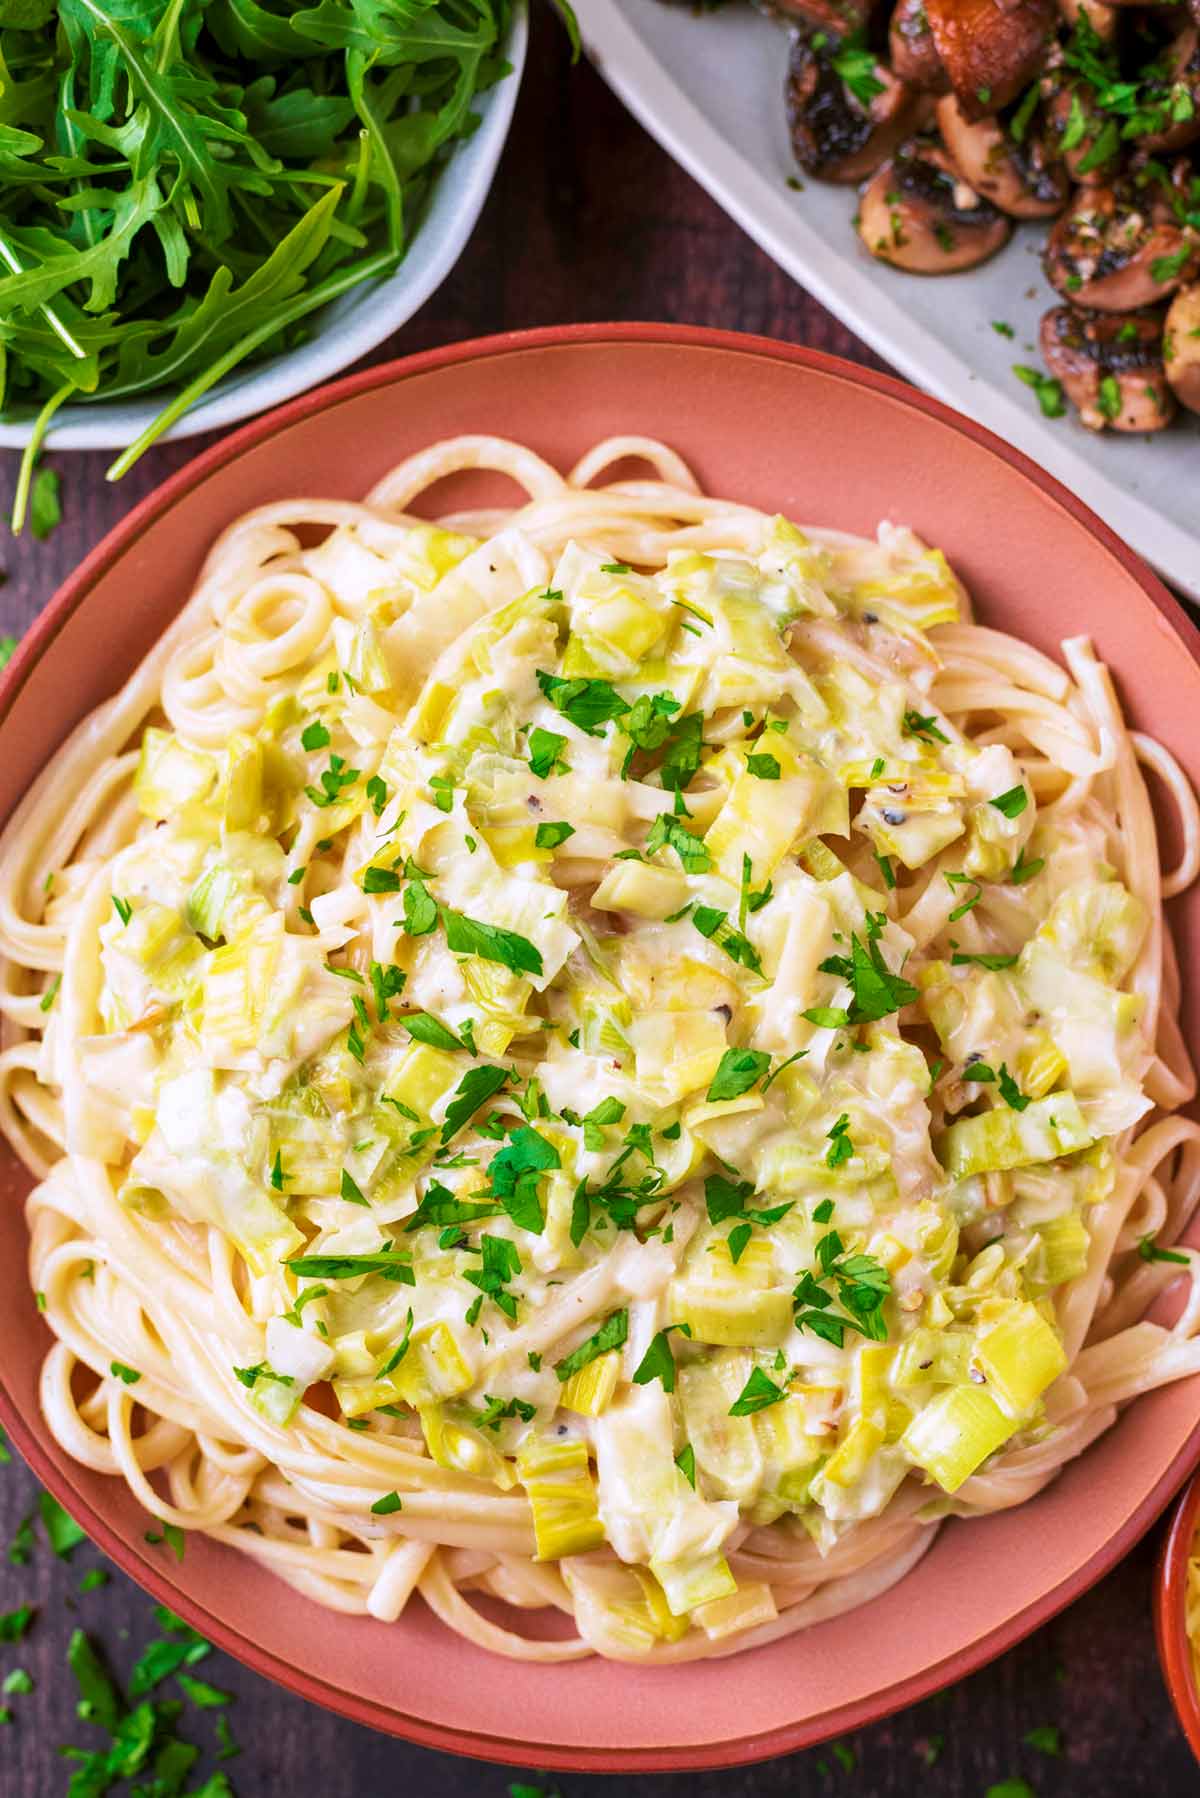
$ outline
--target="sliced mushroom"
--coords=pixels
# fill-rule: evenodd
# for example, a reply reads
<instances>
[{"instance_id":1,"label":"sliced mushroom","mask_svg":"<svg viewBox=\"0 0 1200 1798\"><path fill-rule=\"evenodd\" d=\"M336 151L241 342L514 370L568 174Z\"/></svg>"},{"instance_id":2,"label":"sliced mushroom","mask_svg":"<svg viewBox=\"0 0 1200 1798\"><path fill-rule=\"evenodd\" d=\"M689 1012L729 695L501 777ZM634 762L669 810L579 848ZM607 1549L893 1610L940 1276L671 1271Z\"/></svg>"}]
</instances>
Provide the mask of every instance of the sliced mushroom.
<instances>
[{"instance_id":1,"label":"sliced mushroom","mask_svg":"<svg viewBox=\"0 0 1200 1798\"><path fill-rule=\"evenodd\" d=\"M790 54L786 95L791 141L797 161L809 175L832 182L854 182L873 172L911 130L915 120L916 98L882 63L871 64L867 52L851 51L861 64L847 79L838 66L840 46L823 33L796 35Z\"/></svg>"},{"instance_id":2,"label":"sliced mushroom","mask_svg":"<svg viewBox=\"0 0 1200 1798\"><path fill-rule=\"evenodd\" d=\"M1018 143L995 116L974 122L966 118L955 95L949 95L937 102L936 119L943 143L960 175L1003 212L1022 218L1051 217L1065 206L1070 189L1064 165L1049 156L1043 132L1029 129Z\"/></svg>"},{"instance_id":3,"label":"sliced mushroom","mask_svg":"<svg viewBox=\"0 0 1200 1798\"><path fill-rule=\"evenodd\" d=\"M892 265L919 274L952 273L982 263L1006 244L1012 229L1011 222L958 175L943 149L910 139L875 174L862 192L857 225L861 239L874 256Z\"/></svg>"},{"instance_id":4,"label":"sliced mushroom","mask_svg":"<svg viewBox=\"0 0 1200 1798\"><path fill-rule=\"evenodd\" d=\"M950 82L937 51L925 9L924 0L899 0L892 14L889 30L889 57L896 76L910 86L925 92L943 94L950 91Z\"/></svg>"},{"instance_id":5,"label":"sliced mushroom","mask_svg":"<svg viewBox=\"0 0 1200 1798\"><path fill-rule=\"evenodd\" d=\"M1200 413L1200 283L1177 292L1167 313L1164 330L1164 358L1167 378L1177 399L1191 411Z\"/></svg>"},{"instance_id":6,"label":"sliced mushroom","mask_svg":"<svg viewBox=\"0 0 1200 1798\"><path fill-rule=\"evenodd\" d=\"M1174 416L1175 406L1163 366L1163 328L1160 316L1140 313L1122 319L1111 314L1082 312L1064 305L1048 311L1041 322L1040 342L1043 359L1079 411L1082 423L1097 431L1107 427L1120 432L1144 432L1162 429Z\"/></svg>"},{"instance_id":7,"label":"sliced mushroom","mask_svg":"<svg viewBox=\"0 0 1200 1798\"><path fill-rule=\"evenodd\" d=\"M829 31L840 37L864 31L877 0L774 0L773 10L808 25Z\"/></svg>"},{"instance_id":8,"label":"sliced mushroom","mask_svg":"<svg viewBox=\"0 0 1200 1798\"><path fill-rule=\"evenodd\" d=\"M1105 186L1115 178L1120 162L1120 142L1111 129L1106 132L1106 115L1097 107L1095 89L1084 80L1059 85L1046 105L1050 135L1073 180L1083 186Z\"/></svg>"},{"instance_id":9,"label":"sliced mushroom","mask_svg":"<svg viewBox=\"0 0 1200 1798\"><path fill-rule=\"evenodd\" d=\"M1058 17L1056 0L924 0L936 49L966 116L974 120L1010 104L1040 70Z\"/></svg>"},{"instance_id":10,"label":"sliced mushroom","mask_svg":"<svg viewBox=\"0 0 1200 1798\"><path fill-rule=\"evenodd\" d=\"M1117 3L1110 4L1103 0L1058 0L1059 9L1066 24L1073 30L1082 14L1086 13L1089 24L1102 42L1110 42L1116 35L1118 19ZM1195 4L1200 6L1200 0L1195 0Z\"/></svg>"},{"instance_id":11,"label":"sliced mushroom","mask_svg":"<svg viewBox=\"0 0 1200 1798\"><path fill-rule=\"evenodd\" d=\"M1200 268L1200 251L1174 216L1170 203L1146 181L1134 176L1107 187L1079 189L1072 205L1053 227L1044 251L1044 265L1049 282L1075 306L1124 313L1161 301L1181 285L1193 279Z\"/></svg>"},{"instance_id":12,"label":"sliced mushroom","mask_svg":"<svg viewBox=\"0 0 1200 1798\"><path fill-rule=\"evenodd\" d=\"M1194 25L1188 25L1178 33L1163 61L1163 74L1161 80L1153 84L1142 104L1160 111L1163 120L1158 130L1140 134L1137 140L1138 149L1154 153L1182 148L1200 138L1200 30Z\"/></svg>"}]
</instances>

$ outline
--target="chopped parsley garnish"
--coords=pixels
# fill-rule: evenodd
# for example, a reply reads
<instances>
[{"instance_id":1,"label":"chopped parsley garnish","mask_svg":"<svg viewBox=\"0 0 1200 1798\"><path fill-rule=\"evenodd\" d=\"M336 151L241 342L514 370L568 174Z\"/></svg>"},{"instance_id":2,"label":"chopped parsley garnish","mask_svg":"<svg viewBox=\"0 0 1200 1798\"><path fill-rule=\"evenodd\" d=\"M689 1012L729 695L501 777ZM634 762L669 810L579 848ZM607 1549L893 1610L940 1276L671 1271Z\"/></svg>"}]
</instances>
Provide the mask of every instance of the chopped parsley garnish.
<instances>
[{"instance_id":1,"label":"chopped parsley garnish","mask_svg":"<svg viewBox=\"0 0 1200 1798\"><path fill-rule=\"evenodd\" d=\"M305 787L304 791L313 804L322 809L337 803L343 790L357 781L360 775L360 770L348 767L343 757L332 753L328 767L319 776L320 790L310 785Z\"/></svg>"},{"instance_id":2,"label":"chopped parsley garnish","mask_svg":"<svg viewBox=\"0 0 1200 1798\"><path fill-rule=\"evenodd\" d=\"M903 729L905 734L949 745L950 740L941 730L933 715L922 715L911 709L905 711L903 719Z\"/></svg>"},{"instance_id":3,"label":"chopped parsley garnish","mask_svg":"<svg viewBox=\"0 0 1200 1798\"><path fill-rule=\"evenodd\" d=\"M1022 783L991 799L989 803L1009 819L1014 819L1025 811L1028 803L1028 791Z\"/></svg>"},{"instance_id":4,"label":"chopped parsley garnish","mask_svg":"<svg viewBox=\"0 0 1200 1798\"><path fill-rule=\"evenodd\" d=\"M747 757L746 766L751 775L759 779L769 781L779 781L781 774L780 763L776 757L768 753L754 753Z\"/></svg>"},{"instance_id":5,"label":"chopped parsley garnish","mask_svg":"<svg viewBox=\"0 0 1200 1798\"><path fill-rule=\"evenodd\" d=\"M854 1156L854 1146L849 1134L849 1116L843 1113L827 1133L828 1148L825 1158L826 1165L832 1169L836 1169Z\"/></svg>"},{"instance_id":6,"label":"chopped parsley garnish","mask_svg":"<svg viewBox=\"0 0 1200 1798\"><path fill-rule=\"evenodd\" d=\"M1186 1266L1190 1265L1189 1257L1177 1251L1161 1247L1148 1235L1141 1239L1138 1245L1138 1253L1143 1260L1149 1262L1166 1262Z\"/></svg>"},{"instance_id":7,"label":"chopped parsley garnish","mask_svg":"<svg viewBox=\"0 0 1200 1798\"><path fill-rule=\"evenodd\" d=\"M468 1070L459 1083L447 1108L441 1128L441 1142L444 1147L483 1104L505 1085L509 1075L505 1069L489 1065L483 1065Z\"/></svg>"},{"instance_id":8,"label":"chopped parsley garnish","mask_svg":"<svg viewBox=\"0 0 1200 1798\"><path fill-rule=\"evenodd\" d=\"M1015 965L1019 958L1016 953L1005 954L1001 953L968 953L955 950L950 958L953 966L968 965L977 965L992 971L1000 971Z\"/></svg>"},{"instance_id":9,"label":"chopped parsley garnish","mask_svg":"<svg viewBox=\"0 0 1200 1798\"><path fill-rule=\"evenodd\" d=\"M412 1038L429 1046L449 1052L462 1049L465 1044L444 1024L427 1012L415 1012L400 1016L397 1021Z\"/></svg>"},{"instance_id":10,"label":"chopped parsley garnish","mask_svg":"<svg viewBox=\"0 0 1200 1798\"><path fill-rule=\"evenodd\" d=\"M522 1272L522 1263L515 1245L507 1238L485 1233L479 1238L478 1251L483 1259L480 1269L467 1271L463 1277L478 1288L481 1294L487 1297L511 1320L517 1319L517 1297L507 1290L508 1284Z\"/></svg>"},{"instance_id":11,"label":"chopped parsley garnish","mask_svg":"<svg viewBox=\"0 0 1200 1798\"><path fill-rule=\"evenodd\" d=\"M675 1458L675 1465L694 1491L696 1487L696 1465L694 1449L691 1444L686 1444Z\"/></svg>"},{"instance_id":12,"label":"chopped parsley garnish","mask_svg":"<svg viewBox=\"0 0 1200 1798\"><path fill-rule=\"evenodd\" d=\"M113 893L112 897L112 904L122 925L128 925L132 914L132 908L127 900Z\"/></svg>"},{"instance_id":13,"label":"chopped parsley garnish","mask_svg":"<svg viewBox=\"0 0 1200 1798\"><path fill-rule=\"evenodd\" d=\"M849 956L837 955L826 958L819 965L821 971L835 975L853 986L853 1000L840 1021L851 1025L880 1019L917 1000L920 996L917 988L887 967L877 940L882 924L878 915L868 914L865 943L857 934L851 934L851 952ZM839 1008L813 1008L821 1013ZM825 1022L805 1012L810 1021Z\"/></svg>"},{"instance_id":14,"label":"chopped parsley garnish","mask_svg":"<svg viewBox=\"0 0 1200 1798\"><path fill-rule=\"evenodd\" d=\"M1029 1097L1022 1093L1016 1081L1010 1073L1006 1064L1002 1063L998 1075L998 1084L1001 1095L1007 1106L1019 1112L1025 1110L1031 1101Z\"/></svg>"},{"instance_id":15,"label":"chopped parsley garnish","mask_svg":"<svg viewBox=\"0 0 1200 1798\"><path fill-rule=\"evenodd\" d=\"M535 1234L543 1233L545 1226L545 1216L537 1189L540 1178L545 1172L561 1167L561 1159L555 1146L531 1126L525 1125L514 1131L506 1146L493 1157L487 1169L492 1192L499 1200L504 1210L517 1226Z\"/></svg>"},{"instance_id":16,"label":"chopped parsley garnish","mask_svg":"<svg viewBox=\"0 0 1200 1798\"><path fill-rule=\"evenodd\" d=\"M756 972L762 972L761 960L757 951L744 934L727 927L727 912L698 904L692 913L692 924L705 938L713 941L736 963Z\"/></svg>"},{"instance_id":17,"label":"chopped parsley garnish","mask_svg":"<svg viewBox=\"0 0 1200 1798\"><path fill-rule=\"evenodd\" d=\"M739 1098L749 1091L768 1070L771 1057L767 1052L746 1048L729 1048L723 1054L707 1092L707 1100L712 1103Z\"/></svg>"},{"instance_id":18,"label":"chopped parsley garnish","mask_svg":"<svg viewBox=\"0 0 1200 1798\"><path fill-rule=\"evenodd\" d=\"M1042 870L1045 865L1044 858L1037 858L1030 861L1025 861L1023 848L1019 853L1010 873L1010 879L1013 885L1020 885L1033 878Z\"/></svg>"},{"instance_id":19,"label":"chopped parsley garnish","mask_svg":"<svg viewBox=\"0 0 1200 1798\"><path fill-rule=\"evenodd\" d=\"M540 976L543 972L543 961L540 951L527 939L517 933L489 923L469 918L459 912L443 906L441 913L448 945L453 953L471 954L506 967L513 972Z\"/></svg>"},{"instance_id":20,"label":"chopped parsley garnish","mask_svg":"<svg viewBox=\"0 0 1200 1798\"><path fill-rule=\"evenodd\" d=\"M956 922L976 905L982 897L982 887L979 882L962 872L945 872L945 878L952 891L957 887L966 884L973 887L974 891L949 913L949 922Z\"/></svg>"},{"instance_id":21,"label":"chopped parsley garnish","mask_svg":"<svg viewBox=\"0 0 1200 1798\"><path fill-rule=\"evenodd\" d=\"M747 1416L780 1402L787 1396L786 1390L774 1383L761 1368L755 1367L751 1372L741 1392L729 1409L729 1416Z\"/></svg>"},{"instance_id":22,"label":"chopped parsley garnish","mask_svg":"<svg viewBox=\"0 0 1200 1798\"><path fill-rule=\"evenodd\" d=\"M375 817L381 816L388 800L388 789L385 782L377 775L373 775L367 781L365 791Z\"/></svg>"},{"instance_id":23,"label":"chopped parsley garnish","mask_svg":"<svg viewBox=\"0 0 1200 1798\"><path fill-rule=\"evenodd\" d=\"M431 933L436 927L438 920L438 906L428 891L423 873L410 859L405 863L404 872L407 883L404 890L403 907L403 928L406 935L417 938Z\"/></svg>"},{"instance_id":24,"label":"chopped parsley garnish","mask_svg":"<svg viewBox=\"0 0 1200 1798\"><path fill-rule=\"evenodd\" d=\"M1066 412L1066 401L1062 384L1057 378L1049 377L1037 369L1027 365L1013 365L1013 373L1035 392L1043 416L1053 419L1064 416Z\"/></svg>"},{"instance_id":25,"label":"chopped parsley garnish","mask_svg":"<svg viewBox=\"0 0 1200 1798\"><path fill-rule=\"evenodd\" d=\"M631 709L629 702L623 699L610 682L600 679L583 678L565 679L539 669L535 672L539 688L552 706L578 728L590 736L599 737L604 734L602 726L627 714Z\"/></svg>"},{"instance_id":26,"label":"chopped parsley garnish","mask_svg":"<svg viewBox=\"0 0 1200 1798\"><path fill-rule=\"evenodd\" d=\"M370 1508L372 1515L390 1515L402 1510L403 1506L401 1496L393 1489L384 1495L373 1503Z\"/></svg>"},{"instance_id":27,"label":"chopped parsley garnish","mask_svg":"<svg viewBox=\"0 0 1200 1798\"><path fill-rule=\"evenodd\" d=\"M669 1325L655 1334L646 1352L632 1376L632 1383L643 1385L659 1379L665 1392L669 1394L674 1392L676 1384L676 1366L669 1340L672 1331L679 1331L687 1336L691 1335L690 1327L685 1324Z\"/></svg>"},{"instance_id":28,"label":"chopped parsley garnish","mask_svg":"<svg viewBox=\"0 0 1200 1798\"><path fill-rule=\"evenodd\" d=\"M569 772L568 765L561 756L567 740L564 735L548 731L536 726L529 735L528 744L530 769L537 778L545 779L554 774Z\"/></svg>"},{"instance_id":29,"label":"chopped parsley garnish","mask_svg":"<svg viewBox=\"0 0 1200 1798\"><path fill-rule=\"evenodd\" d=\"M839 1232L831 1231L817 1240L815 1252L821 1273L803 1273L793 1293L795 1327L805 1329L840 1348L844 1345L845 1328L851 1328L876 1342L888 1339L882 1306L891 1289L890 1274L877 1259L862 1253L847 1256ZM836 1298L843 1308L842 1315L831 1310ZM836 1291L828 1290L831 1281Z\"/></svg>"},{"instance_id":30,"label":"chopped parsley garnish","mask_svg":"<svg viewBox=\"0 0 1200 1798\"><path fill-rule=\"evenodd\" d=\"M139 1371L117 1360L112 1360L110 1364L110 1370L113 1375L127 1385L136 1384L143 1377Z\"/></svg>"},{"instance_id":31,"label":"chopped parsley garnish","mask_svg":"<svg viewBox=\"0 0 1200 1798\"><path fill-rule=\"evenodd\" d=\"M894 890L896 885L896 879L889 856L875 851L875 858L883 876L885 887L889 890Z\"/></svg>"},{"instance_id":32,"label":"chopped parsley garnish","mask_svg":"<svg viewBox=\"0 0 1200 1798\"><path fill-rule=\"evenodd\" d=\"M545 849L555 849L575 834L575 827L566 822L549 822L537 824L535 834L535 847Z\"/></svg>"},{"instance_id":33,"label":"chopped parsley garnish","mask_svg":"<svg viewBox=\"0 0 1200 1798\"><path fill-rule=\"evenodd\" d=\"M301 735L301 742L304 749L310 751L327 747L331 740L329 731L321 721L317 720L306 726Z\"/></svg>"},{"instance_id":34,"label":"chopped parsley garnish","mask_svg":"<svg viewBox=\"0 0 1200 1798\"><path fill-rule=\"evenodd\" d=\"M362 891L368 895L379 895L399 892L402 883L400 873L395 869L382 868L372 865L364 871L361 883Z\"/></svg>"},{"instance_id":35,"label":"chopped parsley garnish","mask_svg":"<svg viewBox=\"0 0 1200 1798\"><path fill-rule=\"evenodd\" d=\"M650 856L667 846L674 851L685 871L690 874L702 874L712 867L711 855L701 840L692 834L681 821L670 813L662 813L654 820L645 843L645 853Z\"/></svg>"},{"instance_id":36,"label":"chopped parsley garnish","mask_svg":"<svg viewBox=\"0 0 1200 1798\"><path fill-rule=\"evenodd\" d=\"M375 1274L392 1283L415 1285L410 1253L388 1247L372 1253L336 1255L332 1254L314 1254L290 1258L284 1263L296 1277L330 1280L352 1279L367 1274ZM410 1219L407 1228L413 1227Z\"/></svg>"},{"instance_id":37,"label":"chopped parsley garnish","mask_svg":"<svg viewBox=\"0 0 1200 1798\"><path fill-rule=\"evenodd\" d=\"M829 59L832 68L861 106L867 110L875 98L884 92L884 84L875 73L876 61L874 54L865 45L858 33L844 42Z\"/></svg>"},{"instance_id":38,"label":"chopped parsley garnish","mask_svg":"<svg viewBox=\"0 0 1200 1798\"><path fill-rule=\"evenodd\" d=\"M628 1310L622 1309L610 1315L594 1334L580 1344L554 1367L559 1383L564 1383L584 1367L603 1354L623 1346L628 1337Z\"/></svg>"}]
</instances>

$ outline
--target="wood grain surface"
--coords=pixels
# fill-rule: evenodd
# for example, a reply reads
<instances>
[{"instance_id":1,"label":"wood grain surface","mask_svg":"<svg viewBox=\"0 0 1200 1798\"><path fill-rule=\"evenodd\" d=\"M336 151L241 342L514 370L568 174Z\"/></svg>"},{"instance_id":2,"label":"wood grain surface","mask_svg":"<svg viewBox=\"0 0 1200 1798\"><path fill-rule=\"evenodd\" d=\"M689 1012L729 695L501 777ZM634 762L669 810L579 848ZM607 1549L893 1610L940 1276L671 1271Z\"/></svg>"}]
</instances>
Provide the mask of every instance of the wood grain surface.
<instances>
[{"instance_id":1,"label":"wood grain surface","mask_svg":"<svg viewBox=\"0 0 1200 1798\"><path fill-rule=\"evenodd\" d=\"M424 1798L502 1798L515 1779L575 1798L611 1798L632 1787L644 1798L801 1798L832 1793L851 1798L984 1798L992 1784L1023 1778L1037 1798L1153 1798L1200 1791L1200 1776L1173 1718L1158 1669L1150 1620L1156 1533L1101 1585L1019 1648L952 1690L836 1745L743 1771L629 1779L513 1773L406 1746L311 1708L217 1654L196 1671L236 1695L226 1714L242 1753L221 1763L238 1798L376 1798L420 1792ZM495 189L471 245L438 295L372 361L514 326L603 319L681 320L771 334L883 366L809 296L776 268L624 112L593 70L569 67L560 33L538 7L527 78ZM0 1699L13 1718L0 1732L0 1798L49 1798L66 1791L71 1770L58 1744L100 1745L95 1732L75 1718L75 1691L64 1658L71 1629L86 1627L120 1670L158 1633L150 1600L116 1571L103 1588L80 1594L80 1578L102 1558L87 1544L58 1560L42 1539L25 1566L0 1558L0 1614L26 1602L37 1606L36 1623L20 1646L0 1646L0 1679L18 1665L34 1676L34 1692ZM117 488L104 483L105 455L51 455L62 476L64 522L45 543L28 537L1 543L0 631L21 634L81 557L133 503L191 457L205 439L155 449ZM8 1543L37 1500L35 1482L15 1458L0 1470L0 1545ZM212 1750L216 1711L191 1712L182 1732ZM1049 1724L1061 1730L1061 1753L1048 1756L1022 1739ZM0 458L0 516L6 516L17 465L14 453ZM520 1666L497 1662L496 1679L520 1682ZM209 1751L192 1778L195 1788L216 1764Z\"/></svg>"}]
</instances>

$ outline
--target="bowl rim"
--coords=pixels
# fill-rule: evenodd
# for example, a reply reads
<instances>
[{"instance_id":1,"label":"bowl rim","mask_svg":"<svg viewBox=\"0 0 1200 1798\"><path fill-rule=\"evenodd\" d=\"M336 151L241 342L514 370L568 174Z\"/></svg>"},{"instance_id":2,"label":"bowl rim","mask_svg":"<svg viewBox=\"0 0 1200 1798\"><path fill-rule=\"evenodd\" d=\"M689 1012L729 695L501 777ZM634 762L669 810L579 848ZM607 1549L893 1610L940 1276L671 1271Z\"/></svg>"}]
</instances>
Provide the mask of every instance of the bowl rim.
<instances>
[{"instance_id":1,"label":"bowl rim","mask_svg":"<svg viewBox=\"0 0 1200 1798\"><path fill-rule=\"evenodd\" d=\"M315 314L331 328L317 330L303 343L260 362L240 362L155 441L175 441L236 425L334 377L406 324L448 279L474 233L497 176L523 80L529 43L529 7L524 0L514 8L501 50L510 67L506 75L474 98L480 122L470 137L459 139L436 175L434 188L394 271L347 292ZM123 400L63 404L48 426L44 447L47 453L118 450L127 446L179 389L176 385ZM22 448L29 442L34 420L0 423L0 448Z\"/></svg>"},{"instance_id":2,"label":"bowl rim","mask_svg":"<svg viewBox=\"0 0 1200 1798\"><path fill-rule=\"evenodd\" d=\"M1102 1550L1026 1608L970 1645L873 1695L846 1703L816 1719L786 1723L765 1732L692 1747L563 1748L430 1721L332 1686L245 1637L124 1541L58 1467L7 1391L0 1365L0 1421L34 1473L123 1572L236 1659L300 1696L373 1729L428 1747L477 1759L562 1772L674 1772L734 1767L792 1753L880 1720L974 1672L1023 1639L1098 1582L1145 1535L1200 1460L1200 1421L1147 1495ZM1145 563L1089 508L1036 463L972 419L894 377L820 351L759 335L701 326L643 322L597 322L511 331L454 343L384 363L310 391L243 425L199 454L133 507L84 558L29 629L0 679L0 729L34 668L99 579L128 552L143 531L219 469L294 424L364 393L449 367L530 351L580 345L687 346L789 363L890 398L972 439L1033 483L1095 537L1145 593L1199 664L1200 631ZM1193 1501L1200 1506L1200 1479L1196 1481Z\"/></svg>"},{"instance_id":3,"label":"bowl rim","mask_svg":"<svg viewBox=\"0 0 1200 1798\"><path fill-rule=\"evenodd\" d=\"M1155 1633L1162 1672L1179 1724L1196 1758L1200 1762L1200 1697L1194 1665L1192 1645L1187 1632L1184 1600L1188 1566L1200 1517L1200 1474L1196 1474L1185 1489L1173 1515L1161 1549L1155 1576Z\"/></svg>"}]
</instances>

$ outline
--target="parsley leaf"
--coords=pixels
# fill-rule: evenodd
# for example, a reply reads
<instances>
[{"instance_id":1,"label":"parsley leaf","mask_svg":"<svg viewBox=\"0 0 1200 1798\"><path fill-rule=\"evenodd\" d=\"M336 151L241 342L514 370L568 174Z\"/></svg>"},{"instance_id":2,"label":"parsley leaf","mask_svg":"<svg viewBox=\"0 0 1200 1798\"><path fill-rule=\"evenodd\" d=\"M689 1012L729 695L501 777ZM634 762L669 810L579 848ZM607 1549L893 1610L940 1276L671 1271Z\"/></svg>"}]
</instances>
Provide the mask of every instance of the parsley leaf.
<instances>
[{"instance_id":1,"label":"parsley leaf","mask_svg":"<svg viewBox=\"0 0 1200 1798\"><path fill-rule=\"evenodd\" d=\"M536 673L537 682L542 692L556 710L588 735L598 737L603 735L602 726L627 714L631 709L630 704L620 696L610 682L599 679L584 678L564 679L539 669Z\"/></svg>"},{"instance_id":2,"label":"parsley leaf","mask_svg":"<svg viewBox=\"0 0 1200 1798\"><path fill-rule=\"evenodd\" d=\"M729 1416L746 1416L771 1406L783 1400L787 1395L785 1389L775 1384L760 1367L755 1367L751 1372L741 1392L729 1409Z\"/></svg>"},{"instance_id":3,"label":"parsley leaf","mask_svg":"<svg viewBox=\"0 0 1200 1798\"><path fill-rule=\"evenodd\" d=\"M654 820L645 843L645 853L650 856L667 846L674 851L685 871L690 874L702 874L712 867L711 855L701 840L690 832L682 822L670 813L662 813Z\"/></svg>"},{"instance_id":4,"label":"parsley leaf","mask_svg":"<svg viewBox=\"0 0 1200 1798\"><path fill-rule=\"evenodd\" d=\"M708 1089L707 1100L712 1103L738 1098L750 1090L767 1071L771 1057L767 1052L746 1048L729 1048L724 1052Z\"/></svg>"},{"instance_id":5,"label":"parsley leaf","mask_svg":"<svg viewBox=\"0 0 1200 1798\"><path fill-rule=\"evenodd\" d=\"M448 945L453 953L471 954L506 967L514 972L540 976L544 972L542 954L528 939L514 932L492 924L469 918L458 912L443 906L442 915Z\"/></svg>"},{"instance_id":6,"label":"parsley leaf","mask_svg":"<svg viewBox=\"0 0 1200 1798\"><path fill-rule=\"evenodd\" d=\"M623 1346L628 1337L628 1309L622 1309L610 1315L594 1334L585 1340L555 1366L555 1373L560 1383L564 1383L582 1368L606 1352Z\"/></svg>"},{"instance_id":7,"label":"parsley leaf","mask_svg":"<svg viewBox=\"0 0 1200 1798\"><path fill-rule=\"evenodd\" d=\"M1028 793L1025 785L1018 785L993 798L988 802L1007 818L1014 819L1024 812L1028 803Z\"/></svg>"}]
</instances>

